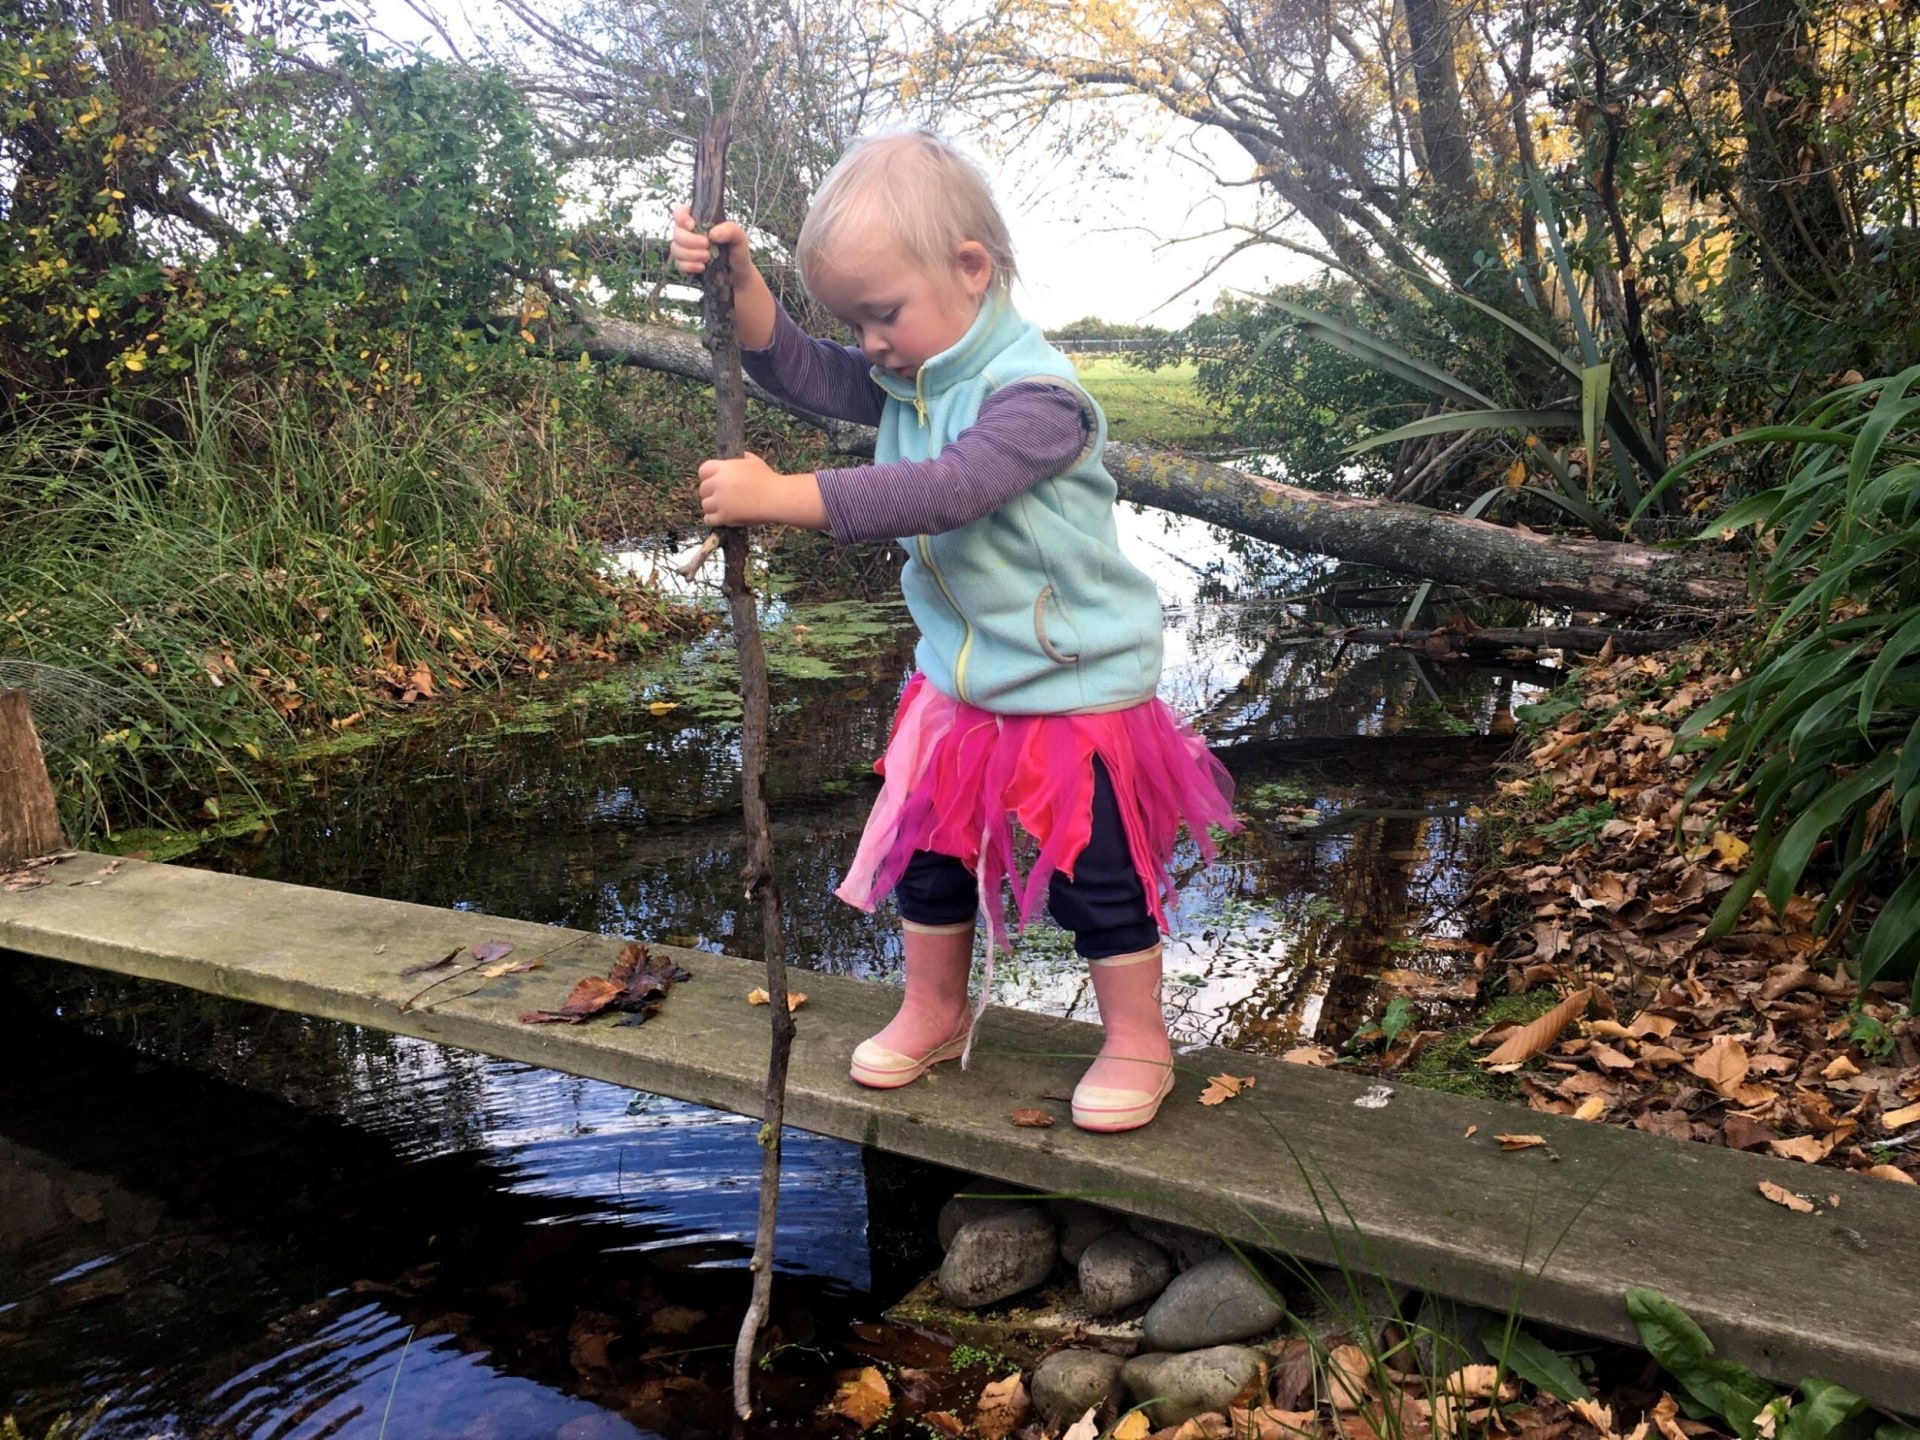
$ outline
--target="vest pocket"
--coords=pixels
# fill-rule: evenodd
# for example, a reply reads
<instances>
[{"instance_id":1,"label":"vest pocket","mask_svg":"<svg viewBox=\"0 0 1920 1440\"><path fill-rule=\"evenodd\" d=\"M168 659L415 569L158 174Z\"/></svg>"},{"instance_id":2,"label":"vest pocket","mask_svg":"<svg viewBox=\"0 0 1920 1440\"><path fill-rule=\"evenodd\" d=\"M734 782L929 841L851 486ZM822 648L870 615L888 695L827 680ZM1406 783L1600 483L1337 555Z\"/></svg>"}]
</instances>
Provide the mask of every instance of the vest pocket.
<instances>
[{"instance_id":1,"label":"vest pocket","mask_svg":"<svg viewBox=\"0 0 1920 1440\"><path fill-rule=\"evenodd\" d=\"M1036 598L1033 615L1033 625L1036 641L1042 653L1050 660L1058 664L1073 664L1079 657L1077 653L1064 653L1052 644L1046 632L1045 620L1046 608L1054 593L1052 585L1043 586Z\"/></svg>"}]
</instances>

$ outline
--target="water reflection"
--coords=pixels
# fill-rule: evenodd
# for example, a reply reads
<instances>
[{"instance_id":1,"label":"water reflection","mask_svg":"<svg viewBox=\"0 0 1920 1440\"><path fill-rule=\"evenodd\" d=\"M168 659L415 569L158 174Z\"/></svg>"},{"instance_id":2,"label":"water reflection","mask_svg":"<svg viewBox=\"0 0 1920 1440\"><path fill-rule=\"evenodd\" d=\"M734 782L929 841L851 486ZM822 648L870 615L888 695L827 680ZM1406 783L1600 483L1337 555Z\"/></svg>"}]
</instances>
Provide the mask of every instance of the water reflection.
<instances>
[{"instance_id":1,"label":"water reflection","mask_svg":"<svg viewBox=\"0 0 1920 1440\"><path fill-rule=\"evenodd\" d=\"M110 1436L379 1436L390 1400L406 1434L497 1436L689 1435L725 1427L722 1375L756 1203L759 1152L750 1123L698 1107L393 1037L47 966L8 966L19 995L0 1005L0 1403L36 1419L107 1396L98 1432ZM1168 1001L1179 1039L1275 1053L1309 1038L1338 1042L1377 1008L1379 971L1439 966L1417 942L1453 932L1473 834L1465 813L1493 753L1479 741L1540 678L1528 668L1422 662L1400 651L1299 641L1295 596L1337 584L1339 567L1224 541L1195 522L1127 514L1124 543L1161 585L1168 609L1167 697L1198 722L1235 774L1247 828L1208 869L1190 844L1177 859L1185 894L1168 950ZM715 632L672 665L600 675L556 716L497 700L472 700L405 742L314 765L308 795L268 832L222 845L199 863L349 891L752 954L758 917L738 904L736 733L728 702L729 644ZM767 607L778 692L769 783L790 953L801 966L892 981L900 963L895 927L829 899L874 793L870 769L912 658L897 608L864 609L798 586ZM929 1228L900 1193L869 1203L875 1159L848 1145L793 1135L783 1181L779 1334L797 1347L892 1283L876 1267L911 1267ZM1084 968L1045 921L999 964L1001 1001L1090 1017ZM824 1368L771 1413L804 1415L819 1405Z\"/></svg>"}]
</instances>

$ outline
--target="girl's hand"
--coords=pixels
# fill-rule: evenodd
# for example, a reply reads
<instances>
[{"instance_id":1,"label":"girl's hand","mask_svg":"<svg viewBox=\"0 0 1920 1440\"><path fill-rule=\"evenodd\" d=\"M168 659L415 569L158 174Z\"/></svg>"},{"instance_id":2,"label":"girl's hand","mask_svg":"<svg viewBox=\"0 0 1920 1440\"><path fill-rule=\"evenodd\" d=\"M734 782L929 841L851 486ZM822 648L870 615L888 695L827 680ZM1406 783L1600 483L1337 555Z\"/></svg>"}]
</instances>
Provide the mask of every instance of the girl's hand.
<instances>
[{"instance_id":1,"label":"girl's hand","mask_svg":"<svg viewBox=\"0 0 1920 1440\"><path fill-rule=\"evenodd\" d=\"M733 526L772 523L819 530L827 529L827 519L817 479L813 473L790 475L773 471L758 455L750 452L734 459L709 459L699 466L699 490L704 521L711 526Z\"/></svg>"},{"instance_id":2,"label":"girl's hand","mask_svg":"<svg viewBox=\"0 0 1920 1440\"><path fill-rule=\"evenodd\" d=\"M688 205L682 205L673 212L673 230L670 242L670 258L677 269L685 275L697 276L703 273L717 246L730 249L732 269L737 273L751 265L747 234L736 222L722 220L703 236L697 228Z\"/></svg>"}]
</instances>

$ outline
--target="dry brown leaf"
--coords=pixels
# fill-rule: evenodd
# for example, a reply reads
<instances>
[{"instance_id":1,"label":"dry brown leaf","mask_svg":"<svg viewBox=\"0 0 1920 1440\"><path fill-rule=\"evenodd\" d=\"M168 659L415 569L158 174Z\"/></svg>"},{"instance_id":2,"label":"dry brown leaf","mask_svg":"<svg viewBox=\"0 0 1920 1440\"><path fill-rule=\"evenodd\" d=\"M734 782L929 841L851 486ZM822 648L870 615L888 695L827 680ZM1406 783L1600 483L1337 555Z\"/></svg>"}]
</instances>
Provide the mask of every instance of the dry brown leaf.
<instances>
[{"instance_id":1,"label":"dry brown leaf","mask_svg":"<svg viewBox=\"0 0 1920 1440\"><path fill-rule=\"evenodd\" d=\"M1236 1408L1227 1411L1234 1435L1250 1437L1254 1440L1313 1440L1320 1435L1317 1411L1283 1410L1265 1407L1250 1411Z\"/></svg>"},{"instance_id":2,"label":"dry brown leaf","mask_svg":"<svg viewBox=\"0 0 1920 1440\"><path fill-rule=\"evenodd\" d=\"M1175 1429L1173 1440L1227 1440L1231 1433L1231 1423L1222 1412L1203 1412L1184 1421Z\"/></svg>"},{"instance_id":3,"label":"dry brown leaf","mask_svg":"<svg viewBox=\"0 0 1920 1440\"><path fill-rule=\"evenodd\" d=\"M1758 1182L1757 1188L1762 1195L1773 1202L1797 1213L1811 1213L1814 1208L1812 1202L1770 1181L1763 1180Z\"/></svg>"},{"instance_id":4,"label":"dry brown leaf","mask_svg":"<svg viewBox=\"0 0 1920 1440\"><path fill-rule=\"evenodd\" d=\"M1117 1422L1110 1434L1110 1440L1145 1440L1151 1432L1152 1426L1144 1411L1136 1409L1130 1411Z\"/></svg>"},{"instance_id":5,"label":"dry brown leaf","mask_svg":"<svg viewBox=\"0 0 1920 1440\"><path fill-rule=\"evenodd\" d=\"M1881 1116L1881 1123L1885 1129L1897 1129L1920 1120L1920 1102L1902 1108L1887 1112Z\"/></svg>"},{"instance_id":6,"label":"dry brown leaf","mask_svg":"<svg viewBox=\"0 0 1920 1440\"><path fill-rule=\"evenodd\" d=\"M1009 1118L1015 1126L1026 1128L1049 1128L1055 1123L1054 1117L1042 1110L1035 1108L1016 1108L1009 1113Z\"/></svg>"},{"instance_id":7,"label":"dry brown leaf","mask_svg":"<svg viewBox=\"0 0 1920 1440\"><path fill-rule=\"evenodd\" d=\"M1489 1399L1493 1397L1500 1375L1499 1367L1491 1364L1471 1364L1462 1366L1438 1380L1438 1386L1447 1393L1461 1399Z\"/></svg>"},{"instance_id":8,"label":"dry brown leaf","mask_svg":"<svg viewBox=\"0 0 1920 1440\"><path fill-rule=\"evenodd\" d=\"M1098 1440L1100 1430L1096 1419L1098 1406L1088 1408L1079 1420L1066 1429L1060 1440Z\"/></svg>"},{"instance_id":9,"label":"dry brown leaf","mask_svg":"<svg viewBox=\"0 0 1920 1440\"><path fill-rule=\"evenodd\" d=\"M1365 1351L1355 1345L1342 1345L1332 1349L1326 1359L1327 1390L1337 1410L1358 1411L1374 1394L1370 1361Z\"/></svg>"},{"instance_id":10,"label":"dry brown leaf","mask_svg":"<svg viewBox=\"0 0 1920 1440\"><path fill-rule=\"evenodd\" d=\"M1199 1097L1199 1101L1204 1105L1214 1106L1238 1095L1245 1089L1253 1087L1257 1081L1255 1076L1239 1077L1223 1074L1211 1077L1208 1084Z\"/></svg>"},{"instance_id":11,"label":"dry brown leaf","mask_svg":"<svg viewBox=\"0 0 1920 1440\"><path fill-rule=\"evenodd\" d=\"M1841 1138L1839 1131L1823 1139L1812 1136L1801 1136L1768 1142L1767 1148L1774 1154L1782 1158L1798 1160L1807 1163L1817 1163L1829 1154Z\"/></svg>"},{"instance_id":12,"label":"dry brown leaf","mask_svg":"<svg viewBox=\"0 0 1920 1440\"><path fill-rule=\"evenodd\" d=\"M1464 1138L1472 1138L1477 1132L1478 1128L1477 1124L1470 1124L1464 1132Z\"/></svg>"},{"instance_id":13,"label":"dry brown leaf","mask_svg":"<svg viewBox=\"0 0 1920 1440\"><path fill-rule=\"evenodd\" d=\"M1897 1167L1889 1164L1878 1164L1865 1169L1862 1173L1879 1178L1909 1185L1918 1184L1913 1177Z\"/></svg>"},{"instance_id":14,"label":"dry brown leaf","mask_svg":"<svg viewBox=\"0 0 1920 1440\"><path fill-rule=\"evenodd\" d=\"M1513 1032L1492 1052L1480 1062L1486 1065L1508 1065L1522 1063L1543 1053L1553 1045L1568 1025L1585 1012L1592 1000L1592 987L1582 987L1565 998L1551 1010Z\"/></svg>"},{"instance_id":15,"label":"dry brown leaf","mask_svg":"<svg viewBox=\"0 0 1920 1440\"><path fill-rule=\"evenodd\" d=\"M1732 1097L1745 1080L1751 1065L1749 1054L1740 1041L1728 1034L1717 1037L1687 1065L1690 1071L1706 1081L1721 1095Z\"/></svg>"},{"instance_id":16,"label":"dry brown leaf","mask_svg":"<svg viewBox=\"0 0 1920 1440\"><path fill-rule=\"evenodd\" d=\"M966 1424L948 1411L925 1412L919 1419L951 1440L956 1440L966 1432Z\"/></svg>"},{"instance_id":17,"label":"dry brown leaf","mask_svg":"<svg viewBox=\"0 0 1920 1440\"><path fill-rule=\"evenodd\" d=\"M504 961L482 968L479 973L485 978L499 978L505 975L515 973L524 973L544 967L544 960L539 958L531 958L522 960Z\"/></svg>"},{"instance_id":18,"label":"dry brown leaf","mask_svg":"<svg viewBox=\"0 0 1920 1440\"><path fill-rule=\"evenodd\" d=\"M762 987L757 987L750 991L747 998L750 1005L765 1006L770 1004L770 994ZM789 1013L796 1011L807 1002L808 997L804 993L789 991L787 998Z\"/></svg>"},{"instance_id":19,"label":"dry brown leaf","mask_svg":"<svg viewBox=\"0 0 1920 1440\"><path fill-rule=\"evenodd\" d=\"M892 1404L892 1397L885 1377L877 1367L866 1366L852 1376L843 1380L830 1403L830 1408L863 1430L870 1428L888 1413Z\"/></svg>"},{"instance_id":20,"label":"dry brown leaf","mask_svg":"<svg viewBox=\"0 0 1920 1440\"><path fill-rule=\"evenodd\" d=\"M1853 1063L1847 1055L1841 1054L1833 1059L1821 1072L1823 1078L1831 1081L1855 1076L1861 1073L1858 1066Z\"/></svg>"},{"instance_id":21,"label":"dry brown leaf","mask_svg":"<svg viewBox=\"0 0 1920 1440\"><path fill-rule=\"evenodd\" d=\"M1545 1146L1547 1142L1543 1136L1535 1134L1496 1134L1495 1138L1505 1152Z\"/></svg>"},{"instance_id":22,"label":"dry brown leaf","mask_svg":"<svg viewBox=\"0 0 1920 1440\"><path fill-rule=\"evenodd\" d=\"M974 1428L981 1440L1005 1440L1006 1436L1025 1425L1031 1413L1031 1402L1021 1377L1017 1372L1002 1380L989 1383L982 1388L974 1420Z\"/></svg>"},{"instance_id":23,"label":"dry brown leaf","mask_svg":"<svg viewBox=\"0 0 1920 1440\"><path fill-rule=\"evenodd\" d=\"M1679 1023L1672 1018L1643 1010L1627 1028L1630 1038L1643 1039L1649 1036L1662 1040L1669 1038Z\"/></svg>"},{"instance_id":24,"label":"dry brown leaf","mask_svg":"<svg viewBox=\"0 0 1920 1440\"><path fill-rule=\"evenodd\" d=\"M1691 1440L1679 1424L1677 1403L1672 1396L1663 1392L1650 1417L1664 1440Z\"/></svg>"},{"instance_id":25,"label":"dry brown leaf","mask_svg":"<svg viewBox=\"0 0 1920 1440\"><path fill-rule=\"evenodd\" d=\"M1338 1057L1336 1052L1326 1046L1309 1045L1296 1047L1284 1053L1281 1057L1283 1062L1321 1068L1330 1067L1337 1063Z\"/></svg>"}]
</instances>

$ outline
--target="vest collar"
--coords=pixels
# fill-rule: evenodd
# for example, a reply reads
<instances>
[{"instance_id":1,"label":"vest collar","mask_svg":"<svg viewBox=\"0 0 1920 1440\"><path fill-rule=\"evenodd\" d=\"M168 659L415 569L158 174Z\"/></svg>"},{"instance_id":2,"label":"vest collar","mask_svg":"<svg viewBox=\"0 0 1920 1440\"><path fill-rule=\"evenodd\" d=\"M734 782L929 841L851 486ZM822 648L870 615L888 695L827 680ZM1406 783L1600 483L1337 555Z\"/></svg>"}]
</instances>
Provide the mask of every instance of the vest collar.
<instances>
[{"instance_id":1,"label":"vest collar","mask_svg":"<svg viewBox=\"0 0 1920 1440\"><path fill-rule=\"evenodd\" d=\"M1024 325L1005 294L996 289L990 290L971 326L956 344L925 361L910 383L877 366L870 373L875 383L892 396L916 407L923 414L928 401L977 374L983 363L1023 331Z\"/></svg>"}]
</instances>

